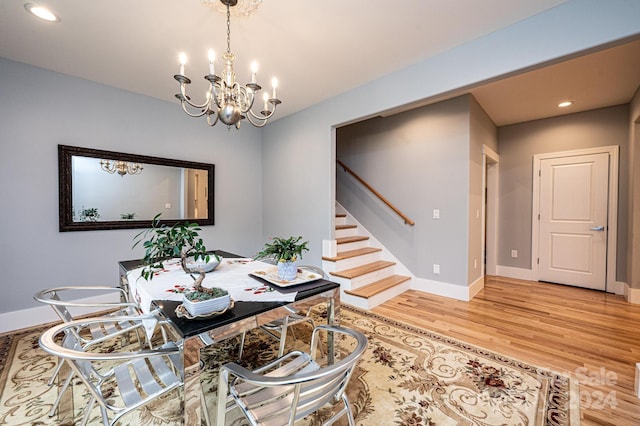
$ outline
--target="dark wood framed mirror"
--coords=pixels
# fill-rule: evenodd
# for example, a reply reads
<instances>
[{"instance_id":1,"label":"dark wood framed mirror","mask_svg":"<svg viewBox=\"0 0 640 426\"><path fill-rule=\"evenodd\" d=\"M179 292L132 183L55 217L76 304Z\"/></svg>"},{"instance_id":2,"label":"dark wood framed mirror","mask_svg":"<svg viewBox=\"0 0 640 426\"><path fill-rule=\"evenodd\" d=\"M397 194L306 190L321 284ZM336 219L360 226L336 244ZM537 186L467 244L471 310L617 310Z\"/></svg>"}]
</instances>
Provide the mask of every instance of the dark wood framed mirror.
<instances>
[{"instance_id":1,"label":"dark wood framed mirror","mask_svg":"<svg viewBox=\"0 0 640 426\"><path fill-rule=\"evenodd\" d=\"M59 228L61 232L76 231L145 228L150 227L153 218L160 213L161 222L170 225L183 221L195 222L202 226L214 224L214 165L210 164L123 153L64 145L58 145L59 183Z\"/></svg>"}]
</instances>

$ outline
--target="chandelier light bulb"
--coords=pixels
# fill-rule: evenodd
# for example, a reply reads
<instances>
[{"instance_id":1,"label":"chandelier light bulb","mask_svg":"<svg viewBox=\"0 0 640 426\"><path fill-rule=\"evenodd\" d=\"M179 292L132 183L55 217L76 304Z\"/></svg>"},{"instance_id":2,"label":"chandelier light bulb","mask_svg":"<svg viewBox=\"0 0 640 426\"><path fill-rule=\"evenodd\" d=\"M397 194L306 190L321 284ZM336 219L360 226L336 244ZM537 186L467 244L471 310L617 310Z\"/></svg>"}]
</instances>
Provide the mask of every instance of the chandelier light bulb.
<instances>
[{"instance_id":1,"label":"chandelier light bulb","mask_svg":"<svg viewBox=\"0 0 640 426\"><path fill-rule=\"evenodd\" d=\"M182 51L179 55L180 71L180 75L185 75L185 65L187 61L187 57L185 53L183 52Z\"/></svg>"},{"instance_id":2,"label":"chandelier light bulb","mask_svg":"<svg viewBox=\"0 0 640 426\"><path fill-rule=\"evenodd\" d=\"M210 75L214 75L215 73L214 65L215 57L215 53L213 49L209 49L208 51L209 69L209 73Z\"/></svg>"},{"instance_id":3,"label":"chandelier light bulb","mask_svg":"<svg viewBox=\"0 0 640 426\"><path fill-rule=\"evenodd\" d=\"M269 96L266 92L263 94L264 106L264 111L268 111L268 106Z\"/></svg>"},{"instance_id":4,"label":"chandelier light bulb","mask_svg":"<svg viewBox=\"0 0 640 426\"><path fill-rule=\"evenodd\" d=\"M258 63L255 61L254 60L251 64L251 71L252 75L251 80L252 83L256 83L256 74L258 70Z\"/></svg>"},{"instance_id":5,"label":"chandelier light bulb","mask_svg":"<svg viewBox=\"0 0 640 426\"><path fill-rule=\"evenodd\" d=\"M273 93L272 98L275 99L276 99L276 89L278 85L278 80L274 77L272 80Z\"/></svg>"}]
</instances>

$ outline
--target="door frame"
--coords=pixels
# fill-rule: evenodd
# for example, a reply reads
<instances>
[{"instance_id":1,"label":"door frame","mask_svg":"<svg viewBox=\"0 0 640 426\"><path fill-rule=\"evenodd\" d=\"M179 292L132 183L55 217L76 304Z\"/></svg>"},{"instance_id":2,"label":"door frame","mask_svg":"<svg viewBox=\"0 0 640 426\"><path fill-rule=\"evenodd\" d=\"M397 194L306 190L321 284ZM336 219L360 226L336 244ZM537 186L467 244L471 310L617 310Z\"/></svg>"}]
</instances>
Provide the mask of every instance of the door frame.
<instances>
[{"instance_id":1,"label":"door frame","mask_svg":"<svg viewBox=\"0 0 640 426\"><path fill-rule=\"evenodd\" d=\"M616 287L617 247L618 189L619 146L602 147L533 155L533 174L532 213L532 239L531 262L534 281L539 279L539 222L538 218L540 202L540 180L541 160L604 153L609 154L609 187L607 223L608 229L607 242L606 279L605 292L615 293Z\"/></svg>"},{"instance_id":2,"label":"door frame","mask_svg":"<svg viewBox=\"0 0 640 426\"><path fill-rule=\"evenodd\" d=\"M481 276L490 275L497 275L497 261L498 219L497 215L499 200L498 182L499 174L499 155L489 147L483 144L483 162L482 217L482 236L481 240L482 247L481 251L483 256ZM485 258L486 260L486 270L485 267Z\"/></svg>"}]
</instances>

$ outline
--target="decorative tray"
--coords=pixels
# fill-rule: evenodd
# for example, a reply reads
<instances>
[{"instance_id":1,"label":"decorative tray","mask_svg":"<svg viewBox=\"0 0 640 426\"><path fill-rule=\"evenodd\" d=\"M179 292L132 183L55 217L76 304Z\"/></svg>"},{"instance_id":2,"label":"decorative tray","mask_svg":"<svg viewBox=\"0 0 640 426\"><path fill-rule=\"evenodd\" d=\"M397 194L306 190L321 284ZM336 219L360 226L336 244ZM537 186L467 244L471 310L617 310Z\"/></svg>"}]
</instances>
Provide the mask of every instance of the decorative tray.
<instances>
[{"instance_id":1,"label":"decorative tray","mask_svg":"<svg viewBox=\"0 0 640 426\"><path fill-rule=\"evenodd\" d=\"M193 320L204 319L209 319L222 314L234 307L234 301L232 298L229 305L223 309L219 311L214 311L206 314L200 315L191 315L187 310L183 304L178 305L175 310L176 316L179 318L185 318Z\"/></svg>"},{"instance_id":2,"label":"decorative tray","mask_svg":"<svg viewBox=\"0 0 640 426\"><path fill-rule=\"evenodd\" d=\"M323 277L320 274L310 271L304 269L298 268L296 278L288 281L279 279L277 272L277 266L254 271L248 275L262 279L278 287L285 287L297 285L314 281Z\"/></svg>"}]
</instances>

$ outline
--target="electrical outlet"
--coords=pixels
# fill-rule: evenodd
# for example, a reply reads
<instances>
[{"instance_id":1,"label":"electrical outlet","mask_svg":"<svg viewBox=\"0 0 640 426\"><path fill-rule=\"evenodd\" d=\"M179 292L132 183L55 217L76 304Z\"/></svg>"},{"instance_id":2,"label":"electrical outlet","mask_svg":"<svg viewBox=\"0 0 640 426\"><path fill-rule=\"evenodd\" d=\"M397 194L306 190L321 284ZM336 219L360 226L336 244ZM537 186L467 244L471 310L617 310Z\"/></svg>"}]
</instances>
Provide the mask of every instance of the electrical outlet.
<instances>
[{"instance_id":1,"label":"electrical outlet","mask_svg":"<svg viewBox=\"0 0 640 426\"><path fill-rule=\"evenodd\" d=\"M433 209L433 219L439 219L440 217L440 210L438 209Z\"/></svg>"},{"instance_id":2,"label":"electrical outlet","mask_svg":"<svg viewBox=\"0 0 640 426\"><path fill-rule=\"evenodd\" d=\"M440 273L440 265L438 264L434 264L433 267L433 274L439 275Z\"/></svg>"},{"instance_id":3,"label":"electrical outlet","mask_svg":"<svg viewBox=\"0 0 640 426\"><path fill-rule=\"evenodd\" d=\"M518 251L516 250L511 250L511 257L513 258L517 258L518 256Z\"/></svg>"}]
</instances>

